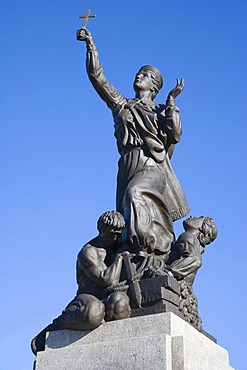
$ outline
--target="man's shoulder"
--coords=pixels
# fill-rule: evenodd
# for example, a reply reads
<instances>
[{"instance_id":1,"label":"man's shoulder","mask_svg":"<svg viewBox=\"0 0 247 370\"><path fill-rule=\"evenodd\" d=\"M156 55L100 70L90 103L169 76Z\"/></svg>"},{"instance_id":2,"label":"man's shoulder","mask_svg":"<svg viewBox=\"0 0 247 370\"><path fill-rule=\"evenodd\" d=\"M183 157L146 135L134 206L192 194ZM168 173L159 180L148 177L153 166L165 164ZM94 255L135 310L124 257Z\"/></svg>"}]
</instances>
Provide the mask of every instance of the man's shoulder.
<instances>
[{"instance_id":1,"label":"man's shoulder","mask_svg":"<svg viewBox=\"0 0 247 370\"><path fill-rule=\"evenodd\" d=\"M85 257L88 258L92 257L92 258L96 256L98 252L98 242L97 244L98 237L96 237L84 245L78 254L78 259Z\"/></svg>"}]
</instances>

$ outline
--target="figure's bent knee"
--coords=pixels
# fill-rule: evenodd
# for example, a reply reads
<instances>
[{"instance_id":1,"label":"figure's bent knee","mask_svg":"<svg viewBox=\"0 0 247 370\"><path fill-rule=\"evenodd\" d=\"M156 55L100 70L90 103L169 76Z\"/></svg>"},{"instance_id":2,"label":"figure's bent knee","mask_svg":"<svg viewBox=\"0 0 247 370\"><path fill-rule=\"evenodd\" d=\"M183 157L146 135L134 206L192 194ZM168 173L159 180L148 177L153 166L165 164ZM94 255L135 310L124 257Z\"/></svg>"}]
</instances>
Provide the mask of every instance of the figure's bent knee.
<instances>
[{"instance_id":1,"label":"figure's bent knee","mask_svg":"<svg viewBox=\"0 0 247 370\"><path fill-rule=\"evenodd\" d=\"M103 303L101 301L97 300L93 300L93 301L87 303L84 309L85 310L84 314L85 316L84 317L88 324L94 328L95 328L102 324L102 323L104 319L105 311L105 307Z\"/></svg>"},{"instance_id":2,"label":"figure's bent knee","mask_svg":"<svg viewBox=\"0 0 247 370\"><path fill-rule=\"evenodd\" d=\"M105 320L108 321L124 319L129 317L130 315L130 302L129 298L126 293L122 292L115 292L110 295L107 299L105 303L106 309Z\"/></svg>"},{"instance_id":3,"label":"figure's bent knee","mask_svg":"<svg viewBox=\"0 0 247 370\"><path fill-rule=\"evenodd\" d=\"M116 319L121 319L128 318L130 314L130 303L129 298L125 293L121 293L123 294L116 299L115 308L115 313Z\"/></svg>"}]
</instances>

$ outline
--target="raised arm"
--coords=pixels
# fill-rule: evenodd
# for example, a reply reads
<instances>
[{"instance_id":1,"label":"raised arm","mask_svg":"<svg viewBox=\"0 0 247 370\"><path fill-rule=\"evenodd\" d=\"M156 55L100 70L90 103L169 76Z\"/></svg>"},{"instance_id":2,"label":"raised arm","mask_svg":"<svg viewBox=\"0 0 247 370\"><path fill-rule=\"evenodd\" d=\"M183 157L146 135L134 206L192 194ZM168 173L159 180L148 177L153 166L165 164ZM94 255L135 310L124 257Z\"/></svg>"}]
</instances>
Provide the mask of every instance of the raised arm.
<instances>
[{"instance_id":1,"label":"raised arm","mask_svg":"<svg viewBox=\"0 0 247 370\"><path fill-rule=\"evenodd\" d=\"M182 129L179 112L179 108L176 106L175 102L175 98L181 93L184 88L184 81L182 78L181 80L177 80L177 83L175 88L169 92L166 102L165 119L165 131L167 135L167 144L169 157L171 158L174 148L175 144L177 144L180 140L180 138L182 134Z\"/></svg>"},{"instance_id":2,"label":"raised arm","mask_svg":"<svg viewBox=\"0 0 247 370\"><path fill-rule=\"evenodd\" d=\"M105 101L107 105L110 109L114 109L116 105L120 104L126 100L122 96L115 88L107 79L104 74L103 69L100 63L99 58L98 52L94 43L91 33L86 29L77 31L77 39L81 41L85 41L87 45L86 65L88 76L93 86L101 98Z\"/></svg>"}]
</instances>

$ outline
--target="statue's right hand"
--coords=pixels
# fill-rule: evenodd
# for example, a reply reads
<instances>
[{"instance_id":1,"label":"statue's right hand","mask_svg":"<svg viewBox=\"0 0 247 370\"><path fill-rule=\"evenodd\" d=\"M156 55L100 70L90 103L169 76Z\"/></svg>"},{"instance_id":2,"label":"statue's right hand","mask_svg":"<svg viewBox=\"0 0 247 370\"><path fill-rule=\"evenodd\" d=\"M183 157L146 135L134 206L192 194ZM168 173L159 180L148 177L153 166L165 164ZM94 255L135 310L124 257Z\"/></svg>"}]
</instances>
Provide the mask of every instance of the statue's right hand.
<instances>
[{"instance_id":1,"label":"statue's right hand","mask_svg":"<svg viewBox=\"0 0 247 370\"><path fill-rule=\"evenodd\" d=\"M93 39L91 33L86 29L82 28L79 30L77 30L77 40L81 41L85 41L88 44L93 44Z\"/></svg>"},{"instance_id":2,"label":"statue's right hand","mask_svg":"<svg viewBox=\"0 0 247 370\"><path fill-rule=\"evenodd\" d=\"M177 79L177 83L175 88L170 91L168 95L168 100L170 95L174 100L183 90L184 88L184 79Z\"/></svg>"}]
</instances>

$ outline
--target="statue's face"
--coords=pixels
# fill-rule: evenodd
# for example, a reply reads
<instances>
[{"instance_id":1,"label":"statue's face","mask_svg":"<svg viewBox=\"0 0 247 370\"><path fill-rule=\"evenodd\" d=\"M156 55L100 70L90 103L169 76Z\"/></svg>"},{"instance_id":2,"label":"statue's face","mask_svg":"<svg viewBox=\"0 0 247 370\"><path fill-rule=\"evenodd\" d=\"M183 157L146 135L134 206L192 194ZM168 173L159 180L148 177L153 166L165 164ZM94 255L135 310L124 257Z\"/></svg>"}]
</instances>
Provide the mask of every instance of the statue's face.
<instances>
[{"instance_id":1,"label":"statue's face","mask_svg":"<svg viewBox=\"0 0 247 370\"><path fill-rule=\"evenodd\" d=\"M121 236L122 234L123 229L122 228L120 229L116 227L110 226L109 227L108 226L104 232L104 240L107 246L113 246Z\"/></svg>"},{"instance_id":2,"label":"statue's face","mask_svg":"<svg viewBox=\"0 0 247 370\"><path fill-rule=\"evenodd\" d=\"M197 229L201 228L202 224L203 224L204 218L203 216L199 217L195 217L191 216L183 222L183 225L185 230L192 229Z\"/></svg>"},{"instance_id":3,"label":"statue's face","mask_svg":"<svg viewBox=\"0 0 247 370\"><path fill-rule=\"evenodd\" d=\"M135 91L151 91L151 90L154 85L151 71L140 70L136 75L134 82L134 87Z\"/></svg>"}]
</instances>

